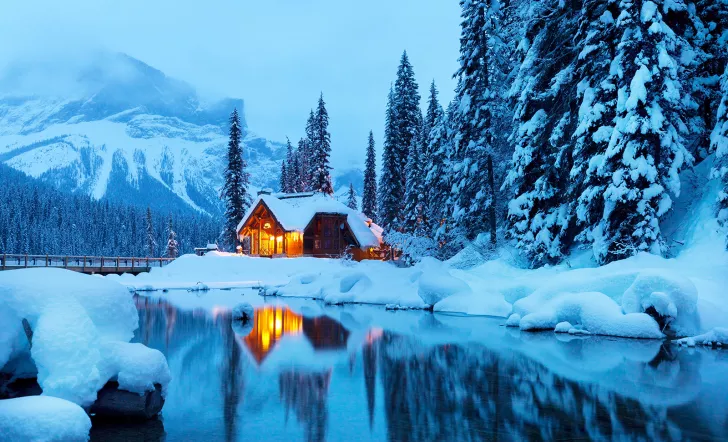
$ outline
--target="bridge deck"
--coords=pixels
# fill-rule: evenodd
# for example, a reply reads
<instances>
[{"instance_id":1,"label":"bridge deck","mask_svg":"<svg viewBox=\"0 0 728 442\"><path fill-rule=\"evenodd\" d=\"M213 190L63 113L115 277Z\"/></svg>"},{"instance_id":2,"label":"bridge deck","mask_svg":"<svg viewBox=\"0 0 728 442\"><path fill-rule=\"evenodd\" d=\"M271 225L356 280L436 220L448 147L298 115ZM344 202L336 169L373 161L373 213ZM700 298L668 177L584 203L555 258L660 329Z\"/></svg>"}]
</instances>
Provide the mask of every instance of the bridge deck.
<instances>
[{"instance_id":1,"label":"bridge deck","mask_svg":"<svg viewBox=\"0 0 728 442\"><path fill-rule=\"evenodd\" d=\"M43 255L4 254L0 256L0 270L9 270L27 268L37 268L46 267L61 268L89 274L118 274L127 273L136 274L148 272L155 267L162 267L175 259L171 258L153 258L119 257L77 256Z\"/></svg>"}]
</instances>

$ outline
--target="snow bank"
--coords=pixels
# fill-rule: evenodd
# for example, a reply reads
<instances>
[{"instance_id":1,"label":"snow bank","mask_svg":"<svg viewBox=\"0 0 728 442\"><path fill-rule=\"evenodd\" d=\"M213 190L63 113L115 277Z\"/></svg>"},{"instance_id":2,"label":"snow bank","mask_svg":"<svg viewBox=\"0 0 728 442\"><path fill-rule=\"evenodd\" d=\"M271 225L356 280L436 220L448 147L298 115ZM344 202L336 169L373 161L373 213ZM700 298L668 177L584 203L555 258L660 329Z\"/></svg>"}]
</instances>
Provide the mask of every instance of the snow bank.
<instances>
[{"instance_id":1,"label":"snow bank","mask_svg":"<svg viewBox=\"0 0 728 442\"><path fill-rule=\"evenodd\" d=\"M525 309L517 302L513 308L522 315L519 325L521 330L554 330L558 324L565 321L575 325L575 329L582 329L594 334L623 337L646 338L660 338L664 337L657 324L649 315L642 313L632 313L624 314L620 306L609 297L602 293L594 292L584 293L564 293L549 300L531 311Z\"/></svg>"},{"instance_id":2,"label":"snow bank","mask_svg":"<svg viewBox=\"0 0 728 442\"><path fill-rule=\"evenodd\" d=\"M71 402L53 397L36 396L2 400L0 400L0 439L7 441L51 442L58 441L87 441L91 426L91 422L85 411L79 406Z\"/></svg>"},{"instance_id":3,"label":"snow bank","mask_svg":"<svg viewBox=\"0 0 728 442\"><path fill-rule=\"evenodd\" d=\"M728 328L715 328L708 332L700 335L685 338L674 341L679 345L685 345L691 347L698 345L713 346L719 347L722 346L728 346Z\"/></svg>"},{"instance_id":4,"label":"snow bank","mask_svg":"<svg viewBox=\"0 0 728 442\"><path fill-rule=\"evenodd\" d=\"M4 320L0 329L0 343L5 350L0 355L7 359L9 345L13 357L25 355L29 352L36 369L38 381L43 390L43 395L62 398L85 407L96 401L96 393L110 380L118 378L120 388L139 393L153 389L152 383L160 383L164 389L169 381L169 373L164 356L157 351L148 349L139 344L128 344L138 324L138 314L131 295L125 287L109 279L54 268L44 268L0 272L0 315ZM27 320L33 333L31 348L21 325L21 319ZM6 360L0 360L5 365Z\"/></svg>"}]
</instances>

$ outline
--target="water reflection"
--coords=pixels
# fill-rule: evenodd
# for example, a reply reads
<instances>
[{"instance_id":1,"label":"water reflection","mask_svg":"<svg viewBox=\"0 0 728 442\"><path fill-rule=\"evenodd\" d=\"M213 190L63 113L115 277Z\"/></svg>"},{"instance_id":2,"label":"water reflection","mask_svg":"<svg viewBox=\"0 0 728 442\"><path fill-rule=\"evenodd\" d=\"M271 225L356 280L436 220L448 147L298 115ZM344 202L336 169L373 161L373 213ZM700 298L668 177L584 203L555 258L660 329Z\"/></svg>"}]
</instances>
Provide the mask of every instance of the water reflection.
<instances>
[{"instance_id":1,"label":"water reflection","mask_svg":"<svg viewBox=\"0 0 728 442\"><path fill-rule=\"evenodd\" d=\"M553 440L558 439L695 440L728 438L728 390L723 379L728 370L728 352L683 351L658 342L588 338L558 339L551 334L519 334L485 321L455 319L424 313L413 316L394 316L399 332L367 325L367 315L356 315L362 310L348 310L338 316L346 325L329 316L280 305L266 305L255 310L253 327L238 328L226 309L188 311L163 302L139 298L140 326L137 339L166 353L174 377L163 413L164 430L169 440L389 440L393 441L464 440ZM499 333L494 345L479 337Z\"/></svg>"}]
</instances>

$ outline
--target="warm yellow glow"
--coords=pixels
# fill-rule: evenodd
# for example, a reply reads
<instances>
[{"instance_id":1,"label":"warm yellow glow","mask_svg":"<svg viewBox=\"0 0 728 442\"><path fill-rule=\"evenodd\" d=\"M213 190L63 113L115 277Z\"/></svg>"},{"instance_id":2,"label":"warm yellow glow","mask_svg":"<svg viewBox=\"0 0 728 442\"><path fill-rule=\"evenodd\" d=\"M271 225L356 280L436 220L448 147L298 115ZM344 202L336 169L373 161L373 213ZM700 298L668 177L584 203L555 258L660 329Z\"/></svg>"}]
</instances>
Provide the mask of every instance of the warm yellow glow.
<instances>
[{"instance_id":1,"label":"warm yellow glow","mask_svg":"<svg viewBox=\"0 0 728 442\"><path fill-rule=\"evenodd\" d=\"M279 307L266 306L255 311L253 329L248 336L244 338L246 344L259 362L263 359L281 337L285 335L296 335L302 333L303 329L303 317L295 313L287 307Z\"/></svg>"},{"instance_id":2,"label":"warm yellow glow","mask_svg":"<svg viewBox=\"0 0 728 442\"><path fill-rule=\"evenodd\" d=\"M275 239L279 242L282 242L283 238L283 236L279 236Z\"/></svg>"},{"instance_id":3,"label":"warm yellow glow","mask_svg":"<svg viewBox=\"0 0 728 442\"><path fill-rule=\"evenodd\" d=\"M266 222L263 227L266 229L270 229L271 226L270 223Z\"/></svg>"}]
</instances>

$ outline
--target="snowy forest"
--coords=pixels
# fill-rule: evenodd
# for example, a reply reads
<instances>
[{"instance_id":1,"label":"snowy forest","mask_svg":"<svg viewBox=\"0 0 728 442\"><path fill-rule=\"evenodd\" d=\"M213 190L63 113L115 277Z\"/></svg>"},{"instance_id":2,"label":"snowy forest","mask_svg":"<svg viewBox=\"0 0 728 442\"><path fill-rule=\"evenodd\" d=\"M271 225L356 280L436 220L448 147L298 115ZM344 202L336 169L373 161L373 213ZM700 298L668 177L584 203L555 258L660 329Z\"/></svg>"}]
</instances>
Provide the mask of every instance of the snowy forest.
<instances>
[{"instance_id":1,"label":"snowy forest","mask_svg":"<svg viewBox=\"0 0 728 442\"><path fill-rule=\"evenodd\" d=\"M219 233L219 224L209 216L190 213L159 213L132 206L125 206L94 200L84 195L64 193L31 178L0 163L0 250L9 253L25 253L30 254L159 257L193 252L194 247L200 247L216 239Z\"/></svg>"},{"instance_id":2,"label":"snowy forest","mask_svg":"<svg viewBox=\"0 0 728 442\"><path fill-rule=\"evenodd\" d=\"M443 110L434 81L430 87L424 116L414 68L405 51L387 100L381 172L377 183L372 136L367 147L363 212L387 229L387 241L403 249L405 255L451 257L469 243L491 250L502 241L515 246L529 268L561 262L575 248L591 248L596 263L604 264L646 251L667 257L671 245L661 232L661 224L681 190L681 172L709 160L712 179L721 181L722 189L716 202L715 216L724 227L728 220L728 2L724 0L701 0L691 3L680 0L588 0L564 2L559 0L461 0L462 13L458 83L454 100ZM310 154L299 154L320 137L319 113L312 112L308 127L315 129L282 168L298 170ZM283 174L281 188L286 191L300 190Z\"/></svg>"}]
</instances>

